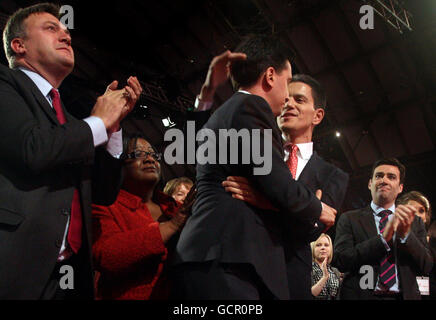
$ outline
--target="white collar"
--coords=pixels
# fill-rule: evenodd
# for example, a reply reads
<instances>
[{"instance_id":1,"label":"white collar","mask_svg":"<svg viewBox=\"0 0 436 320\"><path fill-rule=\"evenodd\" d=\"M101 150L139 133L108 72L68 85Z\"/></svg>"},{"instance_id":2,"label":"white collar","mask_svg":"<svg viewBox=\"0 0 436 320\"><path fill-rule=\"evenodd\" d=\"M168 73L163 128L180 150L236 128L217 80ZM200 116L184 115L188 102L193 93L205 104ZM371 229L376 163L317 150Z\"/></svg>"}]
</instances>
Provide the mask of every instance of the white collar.
<instances>
[{"instance_id":1,"label":"white collar","mask_svg":"<svg viewBox=\"0 0 436 320\"><path fill-rule=\"evenodd\" d=\"M387 209L384 208L379 206L372 201L371 200L371 205L370 205L372 209L374 214L376 215L382 211ZM386 210L390 210L393 214L395 211L395 202L391 207Z\"/></svg>"},{"instance_id":2,"label":"white collar","mask_svg":"<svg viewBox=\"0 0 436 320\"><path fill-rule=\"evenodd\" d=\"M246 94L252 94L250 92L243 90L238 90L238 92Z\"/></svg>"},{"instance_id":3,"label":"white collar","mask_svg":"<svg viewBox=\"0 0 436 320\"><path fill-rule=\"evenodd\" d=\"M33 71L32 71L20 66L18 69L24 72L35 84L41 92L45 98L46 97L47 97L53 87L48 81L39 74Z\"/></svg>"},{"instance_id":4,"label":"white collar","mask_svg":"<svg viewBox=\"0 0 436 320\"><path fill-rule=\"evenodd\" d=\"M305 160L309 160L311 157L313 153L313 142L310 142L306 143L302 143L296 144L298 147L298 153L301 157L301 158ZM289 153L287 149L285 147L285 153Z\"/></svg>"}]
</instances>

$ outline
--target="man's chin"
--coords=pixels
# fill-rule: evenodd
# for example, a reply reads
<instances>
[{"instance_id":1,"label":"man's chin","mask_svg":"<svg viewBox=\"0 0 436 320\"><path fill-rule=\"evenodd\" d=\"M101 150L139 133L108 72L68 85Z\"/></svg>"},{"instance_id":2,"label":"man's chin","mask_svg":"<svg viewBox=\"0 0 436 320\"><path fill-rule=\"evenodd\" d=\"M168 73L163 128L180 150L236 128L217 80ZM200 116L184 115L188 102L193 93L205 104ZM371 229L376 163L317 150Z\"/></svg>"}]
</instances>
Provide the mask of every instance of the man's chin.
<instances>
[{"instance_id":1,"label":"man's chin","mask_svg":"<svg viewBox=\"0 0 436 320\"><path fill-rule=\"evenodd\" d=\"M66 74L67 72L68 74L72 72L74 68L74 60L65 60L63 61L62 62L62 66L64 69Z\"/></svg>"}]
</instances>

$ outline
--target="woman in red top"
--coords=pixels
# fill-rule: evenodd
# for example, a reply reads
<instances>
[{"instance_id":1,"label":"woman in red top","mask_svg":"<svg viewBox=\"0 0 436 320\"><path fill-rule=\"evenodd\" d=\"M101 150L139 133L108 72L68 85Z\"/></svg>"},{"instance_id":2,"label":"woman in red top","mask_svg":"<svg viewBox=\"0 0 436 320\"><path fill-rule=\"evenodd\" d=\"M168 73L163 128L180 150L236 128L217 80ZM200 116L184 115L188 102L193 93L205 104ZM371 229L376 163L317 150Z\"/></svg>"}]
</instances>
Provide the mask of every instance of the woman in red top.
<instances>
[{"instance_id":1,"label":"woman in red top","mask_svg":"<svg viewBox=\"0 0 436 320\"><path fill-rule=\"evenodd\" d=\"M93 205L93 226L94 234L93 255L96 272L96 299L167 299L169 294L169 286L166 274L166 263L168 255L168 249L174 246L175 236L182 228L186 220L186 216L178 211L179 204L170 197L155 189L160 179L161 170L159 162L161 155L157 153L144 137L138 135L125 139L123 150L127 150L122 157L124 163L123 167L124 179L122 188L115 203L109 207Z\"/></svg>"}]
</instances>

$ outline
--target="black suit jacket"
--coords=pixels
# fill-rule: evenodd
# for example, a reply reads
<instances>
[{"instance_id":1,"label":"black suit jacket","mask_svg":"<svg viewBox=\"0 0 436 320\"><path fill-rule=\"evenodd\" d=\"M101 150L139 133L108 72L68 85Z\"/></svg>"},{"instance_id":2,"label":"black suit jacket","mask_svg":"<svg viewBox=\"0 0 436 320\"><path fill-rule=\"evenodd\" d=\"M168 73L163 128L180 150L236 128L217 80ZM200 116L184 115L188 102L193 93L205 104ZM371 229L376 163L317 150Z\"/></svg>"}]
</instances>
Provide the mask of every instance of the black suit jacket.
<instances>
[{"instance_id":1,"label":"black suit jacket","mask_svg":"<svg viewBox=\"0 0 436 320\"><path fill-rule=\"evenodd\" d=\"M102 204L109 205L115 200L120 183L121 164L119 160L113 158L104 150L94 149L91 129L85 122L74 118L64 110L67 121L64 125L60 126L50 105L30 78L19 70L12 70L0 65L0 118L2 122L0 131L0 299L38 299L53 272L59 252L71 207L73 192L75 188L79 189L83 216L83 239L80 257L82 268L75 270L75 284L84 284L84 288L78 288L85 298L93 298L93 288L91 258L91 201Z\"/></svg>"},{"instance_id":2,"label":"black suit jacket","mask_svg":"<svg viewBox=\"0 0 436 320\"><path fill-rule=\"evenodd\" d=\"M253 175L253 168L256 167L251 158L248 164L241 164L241 155L252 155L251 143L239 145L239 164L230 164L230 152L225 158L228 164L197 164L197 180L198 192L192 215L188 220L181 234L176 251L176 263L217 260L226 263L247 263L253 266L260 278L278 299L289 299L283 244L283 230L280 222L281 216L290 216L304 224L312 225L319 217L321 210L320 203L309 189L293 179L283 159L281 135L270 107L264 99L258 96L241 93L236 93L214 113L204 127L213 131L218 138L218 129L246 129L252 139L253 135L252 129L260 129L260 136L263 137L269 133L263 129L271 129L272 148L271 163L271 172L266 175ZM281 213L259 210L242 201L232 198L231 194L225 191L221 184L230 175L246 177L279 209ZM263 141L259 153L263 154ZM214 141L218 149L220 141ZM218 151L217 156L223 154ZM201 151L201 145L197 151Z\"/></svg>"},{"instance_id":3,"label":"black suit jacket","mask_svg":"<svg viewBox=\"0 0 436 320\"><path fill-rule=\"evenodd\" d=\"M286 250L287 270L291 300L308 300L312 299L311 288L312 252L311 254L310 242L315 241L319 236L325 227L322 223L318 221L318 228L306 228L297 222L293 221L285 221L283 224L287 226L286 233L288 240L285 245ZM323 191L321 201L338 210L341 206L345 196L349 178L348 174L331 164L325 161L314 152L301 173L298 180L308 186L314 194L319 188Z\"/></svg>"},{"instance_id":4,"label":"black suit jacket","mask_svg":"<svg viewBox=\"0 0 436 320\"><path fill-rule=\"evenodd\" d=\"M359 282L363 274L359 274L360 266L367 265L372 266L374 273L374 287L376 286L379 270L380 261L386 254L386 249L377 231L372 208L368 207L347 212L340 216L337 224L334 251L334 265L342 272L346 272L341 291L341 299L373 299L373 290L360 288ZM401 243L399 239L395 241L393 249L397 259L397 266L400 289L404 299L421 299L416 279L417 274L429 274L433 264L432 257L426 241L426 234L423 222L419 217L415 217L411 230L405 243Z\"/></svg>"}]
</instances>

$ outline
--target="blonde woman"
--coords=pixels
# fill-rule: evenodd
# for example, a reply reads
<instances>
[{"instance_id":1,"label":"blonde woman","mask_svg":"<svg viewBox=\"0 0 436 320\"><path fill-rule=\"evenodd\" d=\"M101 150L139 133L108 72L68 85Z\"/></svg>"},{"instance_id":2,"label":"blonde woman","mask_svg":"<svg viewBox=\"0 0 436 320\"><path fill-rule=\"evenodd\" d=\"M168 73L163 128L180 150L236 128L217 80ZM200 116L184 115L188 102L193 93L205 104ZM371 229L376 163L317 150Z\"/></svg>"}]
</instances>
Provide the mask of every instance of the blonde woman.
<instances>
[{"instance_id":1,"label":"blonde woman","mask_svg":"<svg viewBox=\"0 0 436 320\"><path fill-rule=\"evenodd\" d=\"M315 299L329 300L333 300L337 298L339 291L341 280L341 274L337 269L330 266L333 256L333 247L331 238L326 234L322 233L317 240L311 243L312 255L312 286L311 291Z\"/></svg>"}]
</instances>

